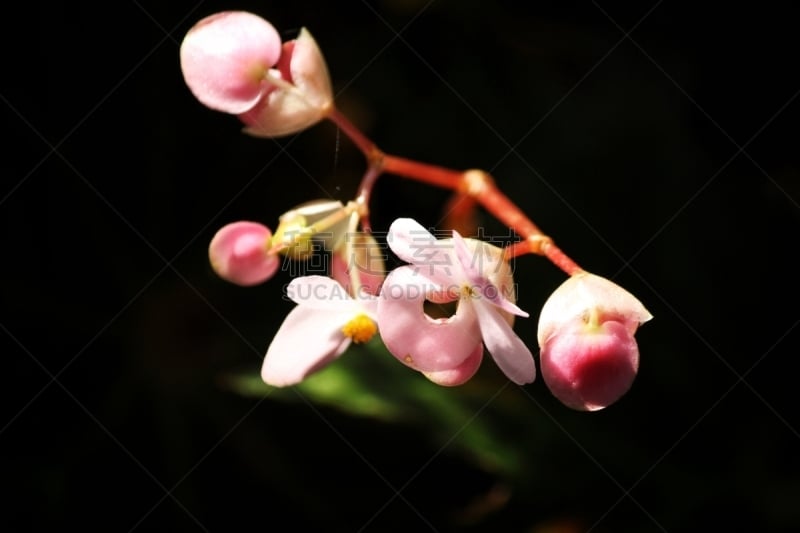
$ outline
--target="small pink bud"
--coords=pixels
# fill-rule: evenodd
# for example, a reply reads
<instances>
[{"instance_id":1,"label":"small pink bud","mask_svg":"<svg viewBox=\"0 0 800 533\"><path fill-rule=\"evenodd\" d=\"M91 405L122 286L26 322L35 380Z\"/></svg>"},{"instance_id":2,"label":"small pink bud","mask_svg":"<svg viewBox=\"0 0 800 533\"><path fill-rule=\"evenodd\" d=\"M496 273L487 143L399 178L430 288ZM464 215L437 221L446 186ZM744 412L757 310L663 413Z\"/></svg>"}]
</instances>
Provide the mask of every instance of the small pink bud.
<instances>
[{"instance_id":1,"label":"small pink bud","mask_svg":"<svg viewBox=\"0 0 800 533\"><path fill-rule=\"evenodd\" d=\"M269 252L272 233L267 227L255 222L240 221L228 224L220 229L213 238L209 247L209 257L212 267L217 274L224 279L241 286L251 286L265 281L274 275L279 265L279 260L276 255Z\"/></svg>"},{"instance_id":2,"label":"small pink bud","mask_svg":"<svg viewBox=\"0 0 800 533\"><path fill-rule=\"evenodd\" d=\"M549 389L562 403L576 410L592 411L601 409L615 402L629 390L638 370L639 353L636 341L622 323L609 320L596 326L579 319L562 328L542 346L540 363L542 376Z\"/></svg>"},{"instance_id":3,"label":"small pink bud","mask_svg":"<svg viewBox=\"0 0 800 533\"><path fill-rule=\"evenodd\" d=\"M198 100L209 108L233 114L240 114L253 108L270 88L265 79L267 72L279 59L281 52L281 40L275 28L267 21L253 14L242 11L227 11L212 15L201 20L188 31L181 45L180 52L181 68L187 85Z\"/></svg>"},{"instance_id":4,"label":"small pink bud","mask_svg":"<svg viewBox=\"0 0 800 533\"><path fill-rule=\"evenodd\" d=\"M586 272L582 272L571 277L555 290L543 307L540 317L538 332L542 376L549 389L562 402L573 409L590 411L602 409L615 402L628 391L637 373L639 364L639 349L633 336L639 325L653 317L634 296L607 279Z\"/></svg>"}]
</instances>

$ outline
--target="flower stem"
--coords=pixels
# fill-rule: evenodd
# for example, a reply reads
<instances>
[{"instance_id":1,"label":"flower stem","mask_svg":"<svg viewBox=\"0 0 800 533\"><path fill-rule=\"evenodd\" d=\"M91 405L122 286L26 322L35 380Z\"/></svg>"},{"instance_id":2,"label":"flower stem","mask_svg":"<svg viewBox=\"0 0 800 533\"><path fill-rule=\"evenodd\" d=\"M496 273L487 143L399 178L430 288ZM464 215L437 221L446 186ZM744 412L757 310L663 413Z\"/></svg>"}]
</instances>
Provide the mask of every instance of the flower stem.
<instances>
[{"instance_id":1,"label":"flower stem","mask_svg":"<svg viewBox=\"0 0 800 533\"><path fill-rule=\"evenodd\" d=\"M382 173L389 173L422 182L430 185L449 189L473 198L492 215L525 239L507 247L505 252L507 258L532 253L545 256L554 264L570 276L583 271L578 265L553 243L552 239L543 233L519 208L513 201L498 188L489 174L481 170L460 171L384 153L344 115L334 106L327 117L336 124L354 143L367 159L368 166L359 188L357 201L367 207L372 187ZM368 214L366 208L362 217L362 225L369 232Z\"/></svg>"},{"instance_id":2,"label":"flower stem","mask_svg":"<svg viewBox=\"0 0 800 533\"><path fill-rule=\"evenodd\" d=\"M462 189L463 175L465 173L442 167L386 154L383 160L383 170L389 173L423 182L432 185L453 190L458 190Z\"/></svg>"},{"instance_id":3,"label":"flower stem","mask_svg":"<svg viewBox=\"0 0 800 533\"><path fill-rule=\"evenodd\" d=\"M368 138L343 114L333 105L328 113L327 118L337 125L342 131L358 148L365 156L370 166L377 163L379 166L384 154L378 149L377 145Z\"/></svg>"}]
</instances>

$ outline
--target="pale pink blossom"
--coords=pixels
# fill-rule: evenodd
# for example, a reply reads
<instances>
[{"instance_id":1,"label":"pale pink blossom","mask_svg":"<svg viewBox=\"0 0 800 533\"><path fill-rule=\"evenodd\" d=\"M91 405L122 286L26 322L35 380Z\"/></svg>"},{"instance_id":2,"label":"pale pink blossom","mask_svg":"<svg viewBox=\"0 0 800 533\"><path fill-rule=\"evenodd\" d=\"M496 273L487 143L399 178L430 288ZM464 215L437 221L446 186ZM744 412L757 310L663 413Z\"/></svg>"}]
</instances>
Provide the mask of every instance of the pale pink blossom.
<instances>
[{"instance_id":1,"label":"pale pink blossom","mask_svg":"<svg viewBox=\"0 0 800 533\"><path fill-rule=\"evenodd\" d=\"M268 22L254 14L242 11L225 11L203 18L188 31L181 44L180 53L181 68L187 85L198 100L209 108L233 114L238 114L252 109L270 88L265 80L267 73L277 62L281 54L281 39L274 27Z\"/></svg>"},{"instance_id":2,"label":"pale pink blossom","mask_svg":"<svg viewBox=\"0 0 800 533\"><path fill-rule=\"evenodd\" d=\"M187 85L198 100L209 108L237 115L246 125L245 132L256 136L277 137L301 131L326 117L333 107L332 87L326 63L316 42L306 28L302 28L296 39L282 43L279 34L271 24L257 15L243 11L224 11L202 19L187 32L180 49L181 68Z\"/></svg>"},{"instance_id":3,"label":"pale pink blossom","mask_svg":"<svg viewBox=\"0 0 800 533\"><path fill-rule=\"evenodd\" d=\"M516 306L512 275L500 249L478 240L465 240L454 230L452 239L438 240L413 219L398 219L391 226L387 240L396 255L410 264L393 270L383 284L378 309L378 320L382 339L391 353L406 365L421 372L436 382L452 385L465 382L478 369L483 343L499 367L509 379L518 384L531 383L535 378L535 365L531 353L511 327L515 316L529 316ZM425 300L436 302L458 301L455 313L448 318L431 318L424 310Z\"/></svg>"},{"instance_id":4,"label":"pale pink blossom","mask_svg":"<svg viewBox=\"0 0 800 533\"><path fill-rule=\"evenodd\" d=\"M215 235L212 239L209 246L209 259L212 267L219 276L228 281L243 286L251 286L262 282L272 277L278 269L280 262L277 256L270 251L272 234L268 227L256 222L240 221L225 225Z\"/></svg>"},{"instance_id":5,"label":"pale pink blossom","mask_svg":"<svg viewBox=\"0 0 800 533\"><path fill-rule=\"evenodd\" d=\"M653 317L635 296L608 280L585 271L572 276L553 292L543 307L538 328L538 341L541 349L540 360L543 379L553 394L566 405L574 409L592 411L602 409L615 402L630 389L639 368L639 350L633 335L640 325Z\"/></svg>"},{"instance_id":6,"label":"pale pink blossom","mask_svg":"<svg viewBox=\"0 0 800 533\"><path fill-rule=\"evenodd\" d=\"M325 276L305 276L293 279L287 287L287 296L297 303L296 307L288 314L268 348L261 371L262 380L272 386L287 386L296 384L338 358L352 342L361 343L369 341L377 331L376 318L377 300L373 297L353 299L339 283Z\"/></svg>"}]
</instances>

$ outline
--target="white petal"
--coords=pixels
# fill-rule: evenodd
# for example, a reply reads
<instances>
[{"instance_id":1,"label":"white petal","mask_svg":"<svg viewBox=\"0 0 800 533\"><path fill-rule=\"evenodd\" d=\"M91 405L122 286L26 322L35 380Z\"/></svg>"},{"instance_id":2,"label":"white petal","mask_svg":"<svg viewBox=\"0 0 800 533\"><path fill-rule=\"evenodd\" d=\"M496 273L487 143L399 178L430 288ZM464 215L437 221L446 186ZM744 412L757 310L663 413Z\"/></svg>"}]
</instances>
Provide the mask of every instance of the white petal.
<instances>
[{"instance_id":1,"label":"white petal","mask_svg":"<svg viewBox=\"0 0 800 533\"><path fill-rule=\"evenodd\" d=\"M335 212L344 207L343 203L340 201L319 199L306 202L288 211L279 217L279 221L288 220L293 220L302 215L308 223L313 223L322 218Z\"/></svg>"},{"instance_id":2,"label":"white petal","mask_svg":"<svg viewBox=\"0 0 800 533\"><path fill-rule=\"evenodd\" d=\"M624 323L630 332L634 333L640 324L652 319L652 316L639 300L623 288L607 279L587 272L582 272L572 276L564 282L553 292L545 303L540 314L537 336L540 347L543 346L554 330L560 325L598 309L602 314L612 316L616 320Z\"/></svg>"},{"instance_id":3,"label":"white petal","mask_svg":"<svg viewBox=\"0 0 800 533\"><path fill-rule=\"evenodd\" d=\"M325 60L316 42L306 28L302 28L296 40L290 63L290 67L292 80L308 101L315 107L326 111L333 101L333 95L331 81Z\"/></svg>"},{"instance_id":4,"label":"white petal","mask_svg":"<svg viewBox=\"0 0 800 533\"><path fill-rule=\"evenodd\" d=\"M469 248L466 242L456 230L452 230L452 242L456 256L462 268L464 274L468 281L473 284L481 285L485 284L487 280L480 271L476 267L476 263L473 250Z\"/></svg>"},{"instance_id":5,"label":"white petal","mask_svg":"<svg viewBox=\"0 0 800 533\"><path fill-rule=\"evenodd\" d=\"M379 298L371 295L366 294L359 297L357 303L360 307L361 311L377 322L377 313Z\"/></svg>"},{"instance_id":6,"label":"white petal","mask_svg":"<svg viewBox=\"0 0 800 533\"><path fill-rule=\"evenodd\" d=\"M413 265L418 271L442 284L453 283L452 279L460 285L463 280L463 274L454 253L452 240L437 240L428 230L412 219L408 218L398 218L391 225L387 237L387 242L394 253L403 260Z\"/></svg>"},{"instance_id":7,"label":"white petal","mask_svg":"<svg viewBox=\"0 0 800 533\"><path fill-rule=\"evenodd\" d=\"M470 283L475 297L484 298L496 306L510 314L525 317L530 315L512 302L505 298L500 289L476 267L476 264L483 264L483 260L477 260L474 256L476 250L470 249L465 239L463 239L457 231L453 230L453 241L455 252L465 276Z\"/></svg>"},{"instance_id":8,"label":"white petal","mask_svg":"<svg viewBox=\"0 0 800 533\"><path fill-rule=\"evenodd\" d=\"M301 306L321 310L337 310L346 314L351 310L359 310L359 305L338 282L326 276L313 275L300 277L293 279L286 288L287 297Z\"/></svg>"},{"instance_id":9,"label":"white petal","mask_svg":"<svg viewBox=\"0 0 800 533\"><path fill-rule=\"evenodd\" d=\"M326 365L340 355L351 341L341 332L341 328L348 320L349 316L338 311L313 309L305 306L297 306L287 316L269 347L262 366L261 377L268 384L275 386L288 386L298 383L310 374Z\"/></svg>"},{"instance_id":10,"label":"white petal","mask_svg":"<svg viewBox=\"0 0 800 533\"><path fill-rule=\"evenodd\" d=\"M483 296L494 305L510 314L526 318L530 317L529 313L525 312L515 304L500 295L499 289L492 285L492 290L490 294L493 296L498 295L493 298L486 297L487 291L485 291Z\"/></svg>"},{"instance_id":11,"label":"white petal","mask_svg":"<svg viewBox=\"0 0 800 533\"><path fill-rule=\"evenodd\" d=\"M473 305L475 309L484 343L498 366L507 377L515 383L520 385L533 382L536 375L535 363L531 352L509 325L493 306L480 301L473 300Z\"/></svg>"}]
</instances>

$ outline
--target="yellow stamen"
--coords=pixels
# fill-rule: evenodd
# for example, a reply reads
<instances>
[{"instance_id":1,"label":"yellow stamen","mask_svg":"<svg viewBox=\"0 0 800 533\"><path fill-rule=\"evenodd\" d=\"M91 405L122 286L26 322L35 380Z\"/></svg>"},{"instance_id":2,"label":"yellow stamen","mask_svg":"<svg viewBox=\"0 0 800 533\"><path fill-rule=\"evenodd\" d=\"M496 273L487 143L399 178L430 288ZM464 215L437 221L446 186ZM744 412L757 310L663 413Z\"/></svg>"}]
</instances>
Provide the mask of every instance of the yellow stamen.
<instances>
[{"instance_id":1,"label":"yellow stamen","mask_svg":"<svg viewBox=\"0 0 800 533\"><path fill-rule=\"evenodd\" d=\"M369 318L366 314L360 313L344 325L341 330L344 335L350 338L356 343L363 343L369 341L377 331L377 326L373 320Z\"/></svg>"}]
</instances>

